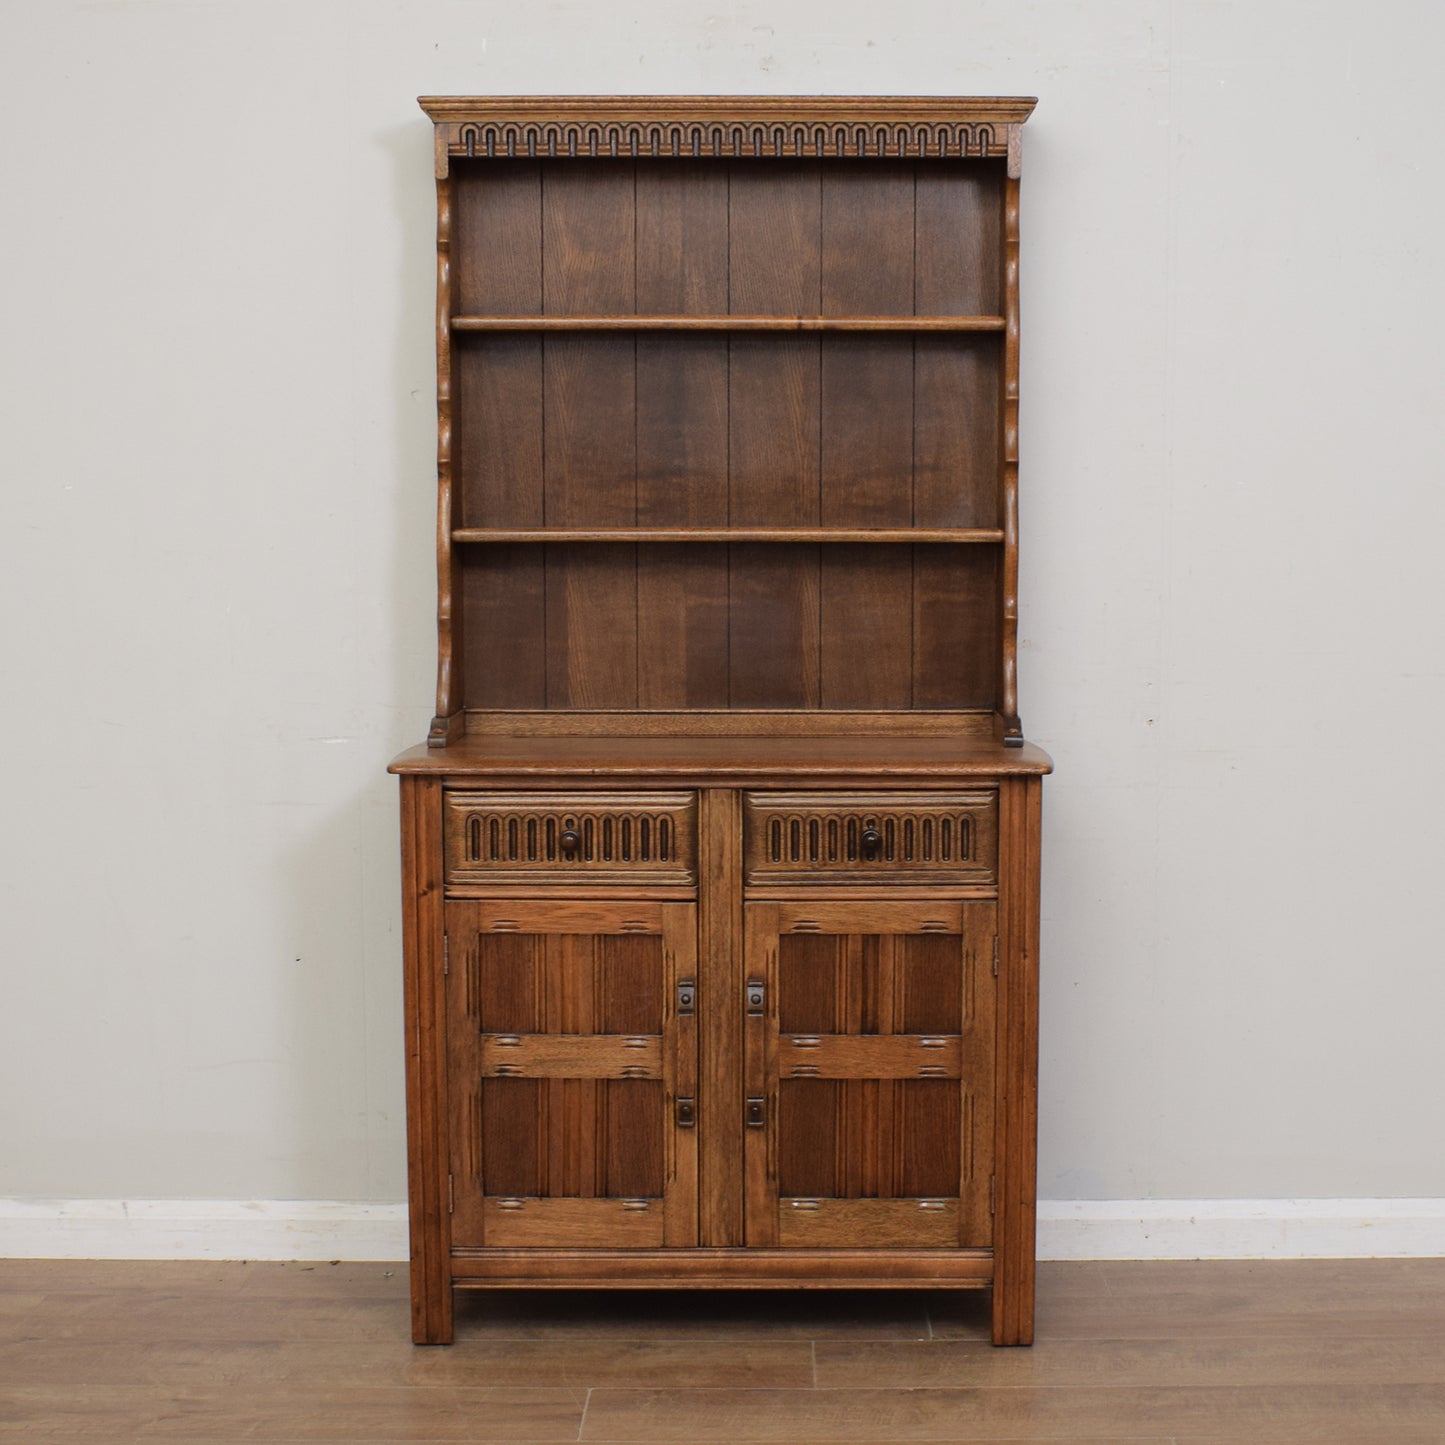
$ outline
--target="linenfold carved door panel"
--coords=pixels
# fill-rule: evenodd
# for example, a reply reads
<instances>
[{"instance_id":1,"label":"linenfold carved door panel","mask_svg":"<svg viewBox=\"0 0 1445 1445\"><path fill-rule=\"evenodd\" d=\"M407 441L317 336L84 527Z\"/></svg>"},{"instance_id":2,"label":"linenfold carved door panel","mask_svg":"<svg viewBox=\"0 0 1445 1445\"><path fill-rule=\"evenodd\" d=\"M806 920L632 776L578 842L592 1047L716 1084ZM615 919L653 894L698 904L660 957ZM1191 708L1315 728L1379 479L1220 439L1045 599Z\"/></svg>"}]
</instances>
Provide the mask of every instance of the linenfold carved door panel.
<instances>
[{"instance_id":1,"label":"linenfold carved door panel","mask_svg":"<svg viewBox=\"0 0 1445 1445\"><path fill-rule=\"evenodd\" d=\"M506 901L450 902L446 909L453 1241L457 1247L655 1248L696 1245L696 909L691 903Z\"/></svg>"},{"instance_id":2,"label":"linenfold carved door panel","mask_svg":"<svg viewBox=\"0 0 1445 1445\"><path fill-rule=\"evenodd\" d=\"M745 1102L746 1241L750 1246L860 1248L988 1247L992 1241L990 1178L993 1143L996 904L991 901L754 902L746 905Z\"/></svg>"}]
</instances>

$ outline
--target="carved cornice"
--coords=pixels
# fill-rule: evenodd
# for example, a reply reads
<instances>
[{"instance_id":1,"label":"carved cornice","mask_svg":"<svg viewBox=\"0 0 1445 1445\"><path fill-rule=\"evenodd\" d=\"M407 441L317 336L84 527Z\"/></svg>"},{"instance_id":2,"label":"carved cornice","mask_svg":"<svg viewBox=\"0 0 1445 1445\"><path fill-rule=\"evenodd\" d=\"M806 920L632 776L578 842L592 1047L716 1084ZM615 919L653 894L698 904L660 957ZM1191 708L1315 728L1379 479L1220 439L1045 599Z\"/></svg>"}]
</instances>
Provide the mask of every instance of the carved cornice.
<instances>
[{"instance_id":1,"label":"carved cornice","mask_svg":"<svg viewBox=\"0 0 1445 1445\"><path fill-rule=\"evenodd\" d=\"M1011 136L1035 107L1033 98L868 98L588 97L566 98L422 97L419 103L436 124L449 154L463 156L612 158L1009 157Z\"/></svg>"}]
</instances>

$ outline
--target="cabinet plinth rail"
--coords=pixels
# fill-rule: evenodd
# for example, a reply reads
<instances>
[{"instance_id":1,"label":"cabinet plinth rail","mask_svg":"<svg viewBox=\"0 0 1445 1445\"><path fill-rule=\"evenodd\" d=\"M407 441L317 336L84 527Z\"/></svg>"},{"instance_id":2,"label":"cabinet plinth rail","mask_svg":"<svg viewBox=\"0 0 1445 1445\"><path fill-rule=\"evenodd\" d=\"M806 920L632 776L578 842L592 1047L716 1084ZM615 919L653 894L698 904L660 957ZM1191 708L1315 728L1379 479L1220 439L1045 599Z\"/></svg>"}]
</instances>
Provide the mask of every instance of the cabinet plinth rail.
<instances>
[{"instance_id":1,"label":"cabinet plinth rail","mask_svg":"<svg viewBox=\"0 0 1445 1445\"><path fill-rule=\"evenodd\" d=\"M854 529L813 527L765 528L715 527L666 528L556 528L522 529L472 528L455 529L451 534L453 542L472 544L505 544L561 542L665 542L955 544L997 543L1003 541L1003 530L931 528Z\"/></svg>"},{"instance_id":2,"label":"cabinet plinth rail","mask_svg":"<svg viewBox=\"0 0 1445 1445\"><path fill-rule=\"evenodd\" d=\"M450 317L452 331L475 332L587 331L822 332L952 333L1003 332L1007 321L1000 315L858 315L854 316L772 315L671 315L649 314L585 315L462 315Z\"/></svg>"}]
</instances>

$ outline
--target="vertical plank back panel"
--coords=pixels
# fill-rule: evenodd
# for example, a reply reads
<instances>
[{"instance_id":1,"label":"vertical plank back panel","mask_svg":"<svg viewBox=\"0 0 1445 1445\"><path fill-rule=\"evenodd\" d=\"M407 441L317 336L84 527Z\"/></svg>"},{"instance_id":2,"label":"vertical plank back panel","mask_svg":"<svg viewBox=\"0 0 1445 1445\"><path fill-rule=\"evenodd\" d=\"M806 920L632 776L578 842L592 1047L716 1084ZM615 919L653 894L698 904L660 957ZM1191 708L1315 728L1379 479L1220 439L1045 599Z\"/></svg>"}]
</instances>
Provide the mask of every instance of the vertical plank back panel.
<instances>
[{"instance_id":1,"label":"vertical plank back panel","mask_svg":"<svg viewBox=\"0 0 1445 1445\"><path fill-rule=\"evenodd\" d=\"M639 335L637 339L637 515L640 526L726 525L728 516L728 339L726 335ZM721 544L687 547L647 544L638 548L638 702L640 707L663 710L727 706L727 551ZM636 307L641 314L725 314L728 294L728 179L725 168L674 162L637 163Z\"/></svg>"},{"instance_id":2,"label":"vertical plank back panel","mask_svg":"<svg viewBox=\"0 0 1445 1445\"><path fill-rule=\"evenodd\" d=\"M998 162L916 161L916 310L921 314L999 315L1002 311L1002 261L998 240L1002 210L1003 166Z\"/></svg>"},{"instance_id":3,"label":"vertical plank back panel","mask_svg":"<svg viewBox=\"0 0 1445 1445\"><path fill-rule=\"evenodd\" d=\"M915 351L916 383L914 441L914 523L921 527L972 527L993 529L1002 526L998 479L1001 436L999 420L1000 380L1000 345L997 336L918 336Z\"/></svg>"},{"instance_id":4,"label":"vertical plank back panel","mask_svg":"<svg viewBox=\"0 0 1445 1445\"><path fill-rule=\"evenodd\" d=\"M918 337L916 383L915 524L922 526L999 527L998 468L999 341L997 337ZM916 170L916 309L923 314L1001 314L1003 303L1001 246L1002 168L994 164L920 161Z\"/></svg>"},{"instance_id":5,"label":"vertical plank back panel","mask_svg":"<svg viewBox=\"0 0 1445 1445\"><path fill-rule=\"evenodd\" d=\"M575 335L564 333L546 337L544 364L545 404L545 517L550 526L629 526L636 518L635 397L635 338L630 334ZM627 314L634 310L635 179L631 163L554 163L548 165L542 176L543 303L546 314Z\"/></svg>"},{"instance_id":6,"label":"vertical plank back panel","mask_svg":"<svg viewBox=\"0 0 1445 1445\"><path fill-rule=\"evenodd\" d=\"M827 335L821 339L821 519L824 526L905 527L913 523L913 343L910 337ZM907 548L825 547L821 560L820 601L821 706L828 708L891 709L911 706L911 672L905 658L912 648L912 558ZM914 299L914 178L911 163L825 167L822 182L822 315L904 315L912 311Z\"/></svg>"},{"instance_id":7,"label":"vertical plank back panel","mask_svg":"<svg viewBox=\"0 0 1445 1445\"><path fill-rule=\"evenodd\" d=\"M640 544L637 549L638 631L637 642L638 704L642 709L675 710L728 707L728 594L729 582L728 549L725 544L658 544Z\"/></svg>"},{"instance_id":8,"label":"vertical plank back panel","mask_svg":"<svg viewBox=\"0 0 1445 1445\"><path fill-rule=\"evenodd\" d=\"M907 709L913 705L914 549L905 545L830 545L821 551L821 707L828 709Z\"/></svg>"},{"instance_id":9,"label":"vertical plank back panel","mask_svg":"<svg viewBox=\"0 0 1445 1445\"><path fill-rule=\"evenodd\" d=\"M997 335L563 333L463 335L455 349L462 525L511 527L742 526L1001 526L1002 344ZM995 708L1001 627L998 562L984 550L931 546L652 543L490 547L463 556L463 677L468 705L486 710L773 709L886 711ZM996 313L1003 304L1003 164L930 160L713 162L609 159L464 162L457 168L458 308L493 315L880 315Z\"/></svg>"},{"instance_id":10,"label":"vertical plank back panel","mask_svg":"<svg viewBox=\"0 0 1445 1445\"><path fill-rule=\"evenodd\" d=\"M820 349L818 337L733 336L730 369L730 519L732 524L763 526L818 525L819 516L820 417ZM816 163L757 162L733 164L730 173L729 224L729 311L738 314L797 315L817 314L821 303L821 169Z\"/></svg>"},{"instance_id":11,"label":"vertical plank back panel","mask_svg":"<svg viewBox=\"0 0 1445 1445\"><path fill-rule=\"evenodd\" d=\"M539 710L549 706L546 676L546 625L544 548L533 545L501 545L463 551L461 574L462 605L469 623L464 633L463 672L464 695L470 707L505 710Z\"/></svg>"},{"instance_id":12,"label":"vertical plank back panel","mask_svg":"<svg viewBox=\"0 0 1445 1445\"><path fill-rule=\"evenodd\" d=\"M913 338L845 335L823 336L821 375L821 522L828 526L905 527L912 523ZM909 315L914 303L914 191L912 167L901 164L850 169L833 165L823 171L821 193L821 315Z\"/></svg>"},{"instance_id":13,"label":"vertical plank back panel","mask_svg":"<svg viewBox=\"0 0 1445 1445\"><path fill-rule=\"evenodd\" d=\"M486 339L453 335L453 353L456 370L454 443L461 497L459 525L514 527L542 524L542 338L512 334ZM460 166L454 182L454 300L459 311L511 315L537 314L542 307L542 226L540 166L533 162L510 162L481 168Z\"/></svg>"},{"instance_id":14,"label":"vertical plank back panel","mask_svg":"<svg viewBox=\"0 0 1445 1445\"><path fill-rule=\"evenodd\" d=\"M456 524L467 527L529 528L543 525L543 340L540 336L508 335L479 337L458 333L452 337L455 427L454 462L459 489L460 513Z\"/></svg>"},{"instance_id":15,"label":"vertical plank back panel","mask_svg":"<svg viewBox=\"0 0 1445 1445\"><path fill-rule=\"evenodd\" d=\"M727 487L728 338L725 334L663 335L640 333L637 339L637 520L644 526L727 525ZM638 162L636 177L636 309L639 314L723 314L728 310L728 176L716 166L670 162Z\"/></svg>"},{"instance_id":16,"label":"vertical plank back panel","mask_svg":"<svg viewBox=\"0 0 1445 1445\"><path fill-rule=\"evenodd\" d=\"M631 544L579 544L546 545L546 707L557 709L632 709L638 705L638 648L636 546Z\"/></svg>"},{"instance_id":17,"label":"vertical plank back panel","mask_svg":"<svg viewBox=\"0 0 1445 1445\"><path fill-rule=\"evenodd\" d=\"M919 546L914 547L915 603L913 638L913 705L919 708L994 708L997 699L999 630L999 549L995 546Z\"/></svg>"},{"instance_id":18,"label":"vertical plank back panel","mask_svg":"<svg viewBox=\"0 0 1445 1445\"><path fill-rule=\"evenodd\" d=\"M820 514L820 347L818 337L733 336L730 357L730 522L736 525L818 525ZM817 707L819 700L819 553L816 547L738 546L730 548L730 704L734 707ZM815 163L737 163L730 168L729 251L729 310L741 314L817 314L821 295L821 168Z\"/></svg>"},{"instance_id":19,"label":"vertical plank back panel","mask_svg":"<svg viewBox=\"0 0 1445 1445\"><path fill-rule=\"evenodd\" d=\"M545 344L545 517L550 526L629 526L636 519L635 394L635 338L624 335L549 335ZM637 591L634 547L549 547L546 555L548 706L564 708L635 708ZM582 163L552 162L543 173L544 310L549 314L626 313L634 309L635 176L631 162Z\"/></svg>"},{"instance_id":20,"label":"vertical plank back panel","mask_svg":"<svg viewBox=\"0 0 1445 1445\"><path fill-rule=\"evenodd\" d=\"M456 306L460 313L507 315L535 315L542 310L541 258L542 244L541 170L539 162L518 160L482 164L458 163L453 176L454 273Z\"/></svg>"},{"instance_id":21,"label":"vertical plank back panel","mask_svg":"<svg viewBox=\"0 0 1445 1445\"><path fill-rule=\"evenodd\" d=\"M820 619L819 610L820 548L812 544L736 544L729 546L729 705L734 708L817 708L820 704Z\"/></svg>"}]
</instances>

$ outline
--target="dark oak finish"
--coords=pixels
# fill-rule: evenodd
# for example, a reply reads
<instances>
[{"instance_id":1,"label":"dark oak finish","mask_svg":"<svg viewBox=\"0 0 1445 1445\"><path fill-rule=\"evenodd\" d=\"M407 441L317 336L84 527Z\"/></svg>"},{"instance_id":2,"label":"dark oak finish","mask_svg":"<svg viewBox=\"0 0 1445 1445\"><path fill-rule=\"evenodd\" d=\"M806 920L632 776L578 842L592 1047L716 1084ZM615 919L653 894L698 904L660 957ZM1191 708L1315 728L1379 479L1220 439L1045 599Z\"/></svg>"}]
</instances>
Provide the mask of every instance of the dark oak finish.
<instances>
[{"instance_id":1,"label":"dark oak finish","mask_svg":"<svg viewBox=\"0 0 1445 1445\"><path fill-rule=\"evenodd\" d=\"M946 794L911 792L866 792L855 789L847 792L750 793L747 798L746 876L749 886L876 882L932 884L971 884L989 888L997 883L997 795L992 789Z\"/></svg>"},{"instance_id":2,"label":"dark oak finish","mask_svg":"<svg viewBox=\"0 0 1445 1445\"><path fill-rule=\"evenodd\" d=\"M934 1286L991 1290L995 1344L1032 1340L1039 798L1048 757L1022 741L1017 691L1019 137L1028 99L431 98L438 190L438 693L431 737L391 765L402 778L414 1339L450 1341L455 1288Z\"/></svg>"},{"instance_id":3,"label":"dark oak finish","mask_svg":"<svg viewBox=\"0 0 1445 1445\"><path fill-rule=\"evenodd\" d=\"M690 890L696 883L696 801L689 792L610 792L566 799L555 794L484 793L451 789L445 795L446 886L449 896L462 896L471 884L545 884L563 887L609 883L674 884Z\"/></svg>"},{"instance_id":4,"label":"dark oak finish","mask_svg":"<svg viewBox=\"0 0 1445 1445\"><path fill-rule=\"evenodd\" d=\"M697 986L696 917L691 903L598 900L584 903L511 899L447 904L452 1249L680 1247L697 1244L697 1134L680 1104L697 1105L696 1005L682 996Z\"/></svg>"}]
</instances>

